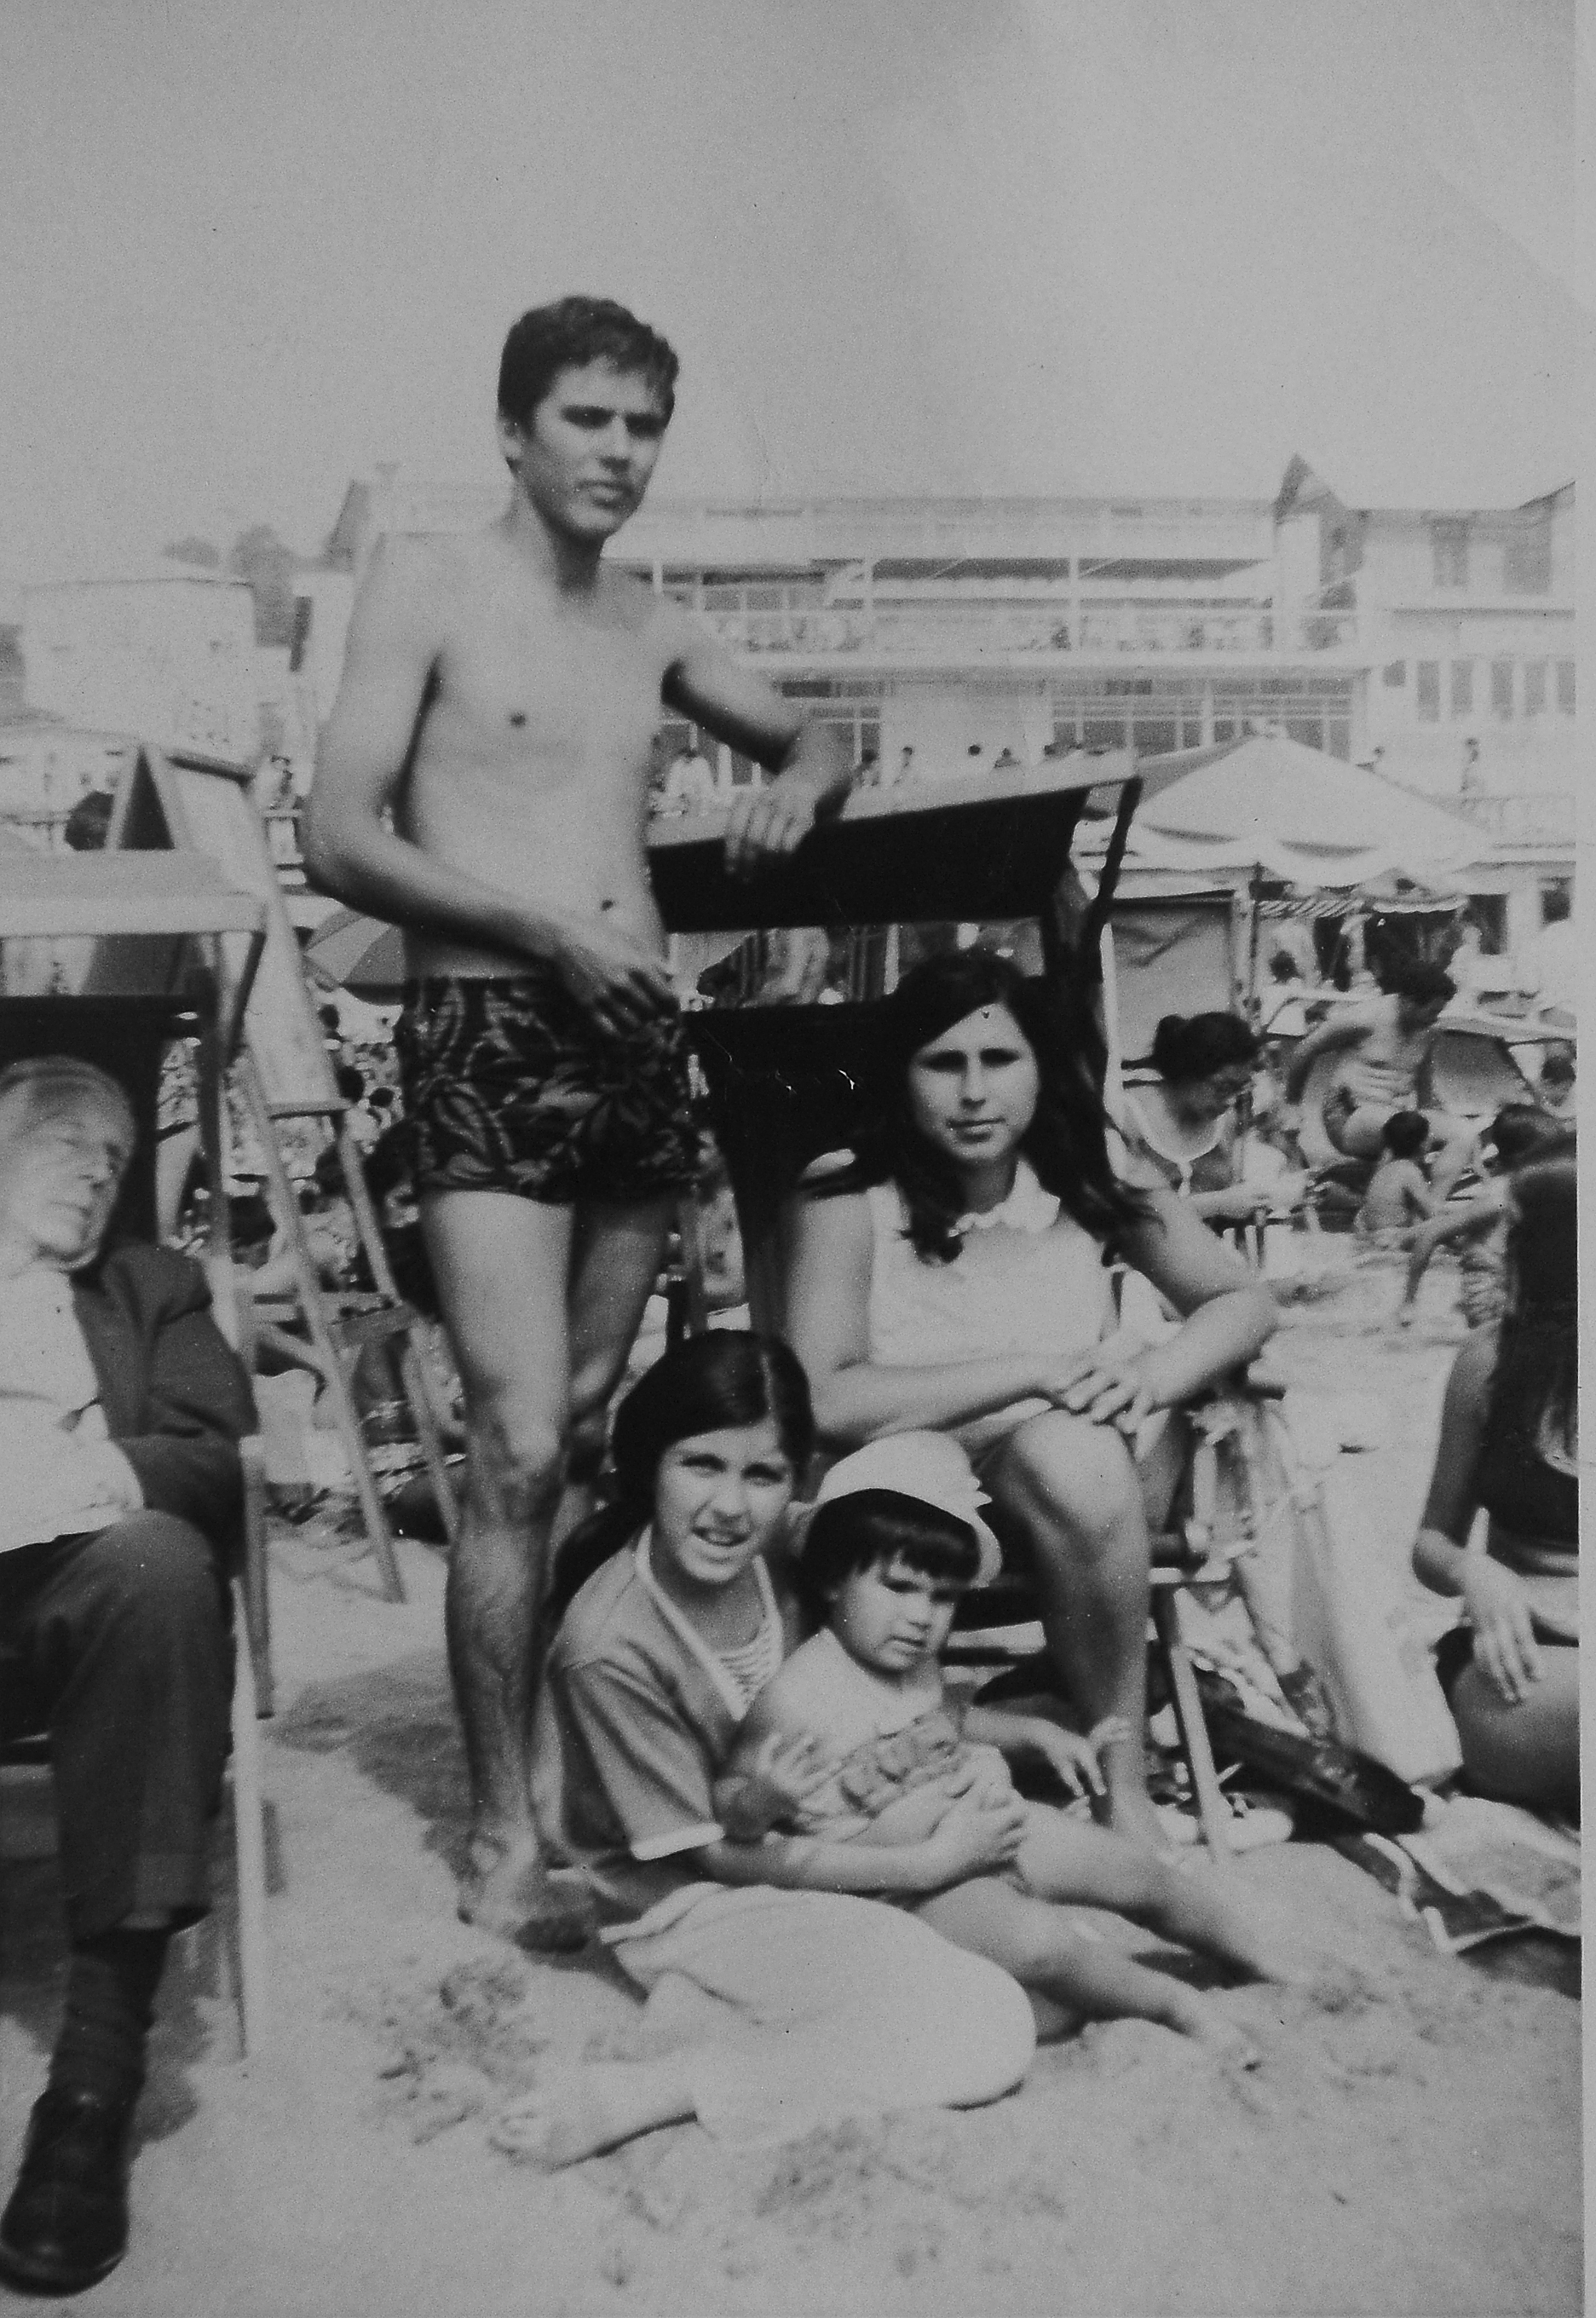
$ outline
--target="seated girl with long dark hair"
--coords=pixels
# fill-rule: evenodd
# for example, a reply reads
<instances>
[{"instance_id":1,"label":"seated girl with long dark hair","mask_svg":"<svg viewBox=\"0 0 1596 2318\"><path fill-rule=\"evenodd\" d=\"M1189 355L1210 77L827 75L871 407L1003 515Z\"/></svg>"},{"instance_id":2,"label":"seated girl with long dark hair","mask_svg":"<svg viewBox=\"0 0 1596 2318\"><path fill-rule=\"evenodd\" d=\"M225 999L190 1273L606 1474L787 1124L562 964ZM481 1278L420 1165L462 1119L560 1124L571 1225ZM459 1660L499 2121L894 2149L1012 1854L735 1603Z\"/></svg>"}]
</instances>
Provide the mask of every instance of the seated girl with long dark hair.
<instances>
[{"instance_id":1,"label":"seated girl with long dark hair","mask_svg":"<svg viewBox=\"0 0 1596 2318\"><path fill-rule=\"evenodd\" d=\"M1436 1664L1458 1730L1466 1772L1474 1786L1499 1798L1577 1812L1579 1803L1577 1294L1576 1164L1569 1155L1526 1166L1512 1176L1508 1195L1507 1307L1499 1323L1476 1329L1457 1356L1448 1385L1434 1471L1413 1554L1414 1571L1432 1590L1461 1597L1467 1620L1441 1639ZM1470 1530L1481 1507L1489 1515L1484 1551L1469 1550Z\"/></svg>"},{"instance_id":2,"label":"seated girl with long dark hair","mask_svg":"<svg viewBox=\"0 0 1596 2318\"><path fill-rule=\"evenodd\" d=\"M713 1784L752 1702L803 1634L785 1541L785 1515L813 1437L808 1388L797 1360L780 1342L722 1331L680 1344L647 1373L619 1407L613 1442L619 1496L575 1541L590 1569L555 1633L538 1697L533 1779L541 1829L556 1855L580 1869L605 1918L613 1955L684 2040L663 2060L587 2064L516 2107L499 2126L500 2143L554 2163L573 2161L656 2125L695 2116L714 2134L746 2143L789 2137L855 2113L989 2101L1018 2084L1029 2062L1036 2026L1025 1992L995 1964L956 1949L910 1913L873 1898L921 1897L1002 1865L1018 1843L1023 1816L1012 1799L972 1794L912 1853L861 1844L732 1841L716 1810ZM746 1806L767 1824L806 1789L813 1748L800 1741L766 1748Z\"/></svg>"},{"instance_id":3,"label":"seated girl with long dark hair","mask_svg":"<svg viewBox=\"0 0 1596 2318\"><path fill-rule=\"evenodd\" d=\"M1111 1162L1090 1031L1000 957L976 950L928 961L907 976L884 1006L877 1118L846 1163L812 1175L797 1222L787 1298L789 1334L811 1379L820 1433L827 1447L844 1451L887 1433L927 1428L953 1433L976 1463L988 1495L1024 1537L1050 1649L1084 1725L1121 1718L1130 1736L1104 1753L1109 1821L1144 1836L1158 1832L1144 1791L1144 1672L1150 1508L1161 1519L1178 1469L1179 1445L1168 1432L1154 1444L1146 1421L1247 1361L1271 1334L1277 1316L1269 1294L1171 1192L1122 1181ZM1118 1327L1110 1252L1148 1279L1183 1322L1153 1345Z\"/></svg>"}]
</instances>

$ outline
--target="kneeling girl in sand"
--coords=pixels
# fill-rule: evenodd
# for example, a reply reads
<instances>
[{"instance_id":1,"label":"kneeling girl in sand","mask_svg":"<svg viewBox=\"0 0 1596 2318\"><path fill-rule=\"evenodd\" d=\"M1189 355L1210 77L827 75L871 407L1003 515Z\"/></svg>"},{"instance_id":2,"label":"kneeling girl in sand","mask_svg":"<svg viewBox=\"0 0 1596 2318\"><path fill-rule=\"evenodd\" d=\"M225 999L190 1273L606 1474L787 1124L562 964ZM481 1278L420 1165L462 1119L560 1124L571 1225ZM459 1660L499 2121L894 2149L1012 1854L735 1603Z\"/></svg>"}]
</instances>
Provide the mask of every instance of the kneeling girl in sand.
<instances>
[{"instance_id":1,"label":"kneeling girl in sand","mask_svg":"<svg viewBox=\"0 0 1596 2318\"><path fill-rule=\"evenodd\" d=\"M781 1343L727 1330L691 1339L666 1354L621 1403L613 1435L617 1497L571 1542L587 1576L560 1620L540 1693L533 1777L547 1839L587 1885L615 1963L650 1998L645 2026L654 2056L551 2071L499 2121L498 2145L551 2165L574 2161L660 2125L695 2116L711 2133L745 2146L786 2139L851 2116L994 2100L1021 2080L1035 2044L1032 2008L1012 1978L880 1898L928 1892L1002 1864L1019 1826L1015 1804L965 1798L920 1848L732 1840L717 1818L711 1783L754 1699L803 1631L786 1545L787 1507L813 1441L807 1380Z\"/></svg>"},{"instance_id":2,"label":"kneeling girl in sand","mask_svg":"<svg viewBox=\"0 0 1596 2318\"><path fill-rule=\"evenodd\" d=\"M961 1595L997 1567L998 1543L976 1509L982 1499L962 1451L945 1436L919 1432L883 1439L838 1463L822 1484L803 1545L803 1577L827 1624L792 1656L754 1702L715 1797L726 1831L751 1839L769 1827L813 1838L818 1857L855 1838L877 1847L932 1845L946 1815L972 1796L1014 1798L1007 1756L1045 1760L1075 1792L1103 1787L1097 1755L1126 1739L1124 1724L1103 1722L1085 1740L1041 1718L971 1706L960 1716L946 1697L938 1658ZM1243 1910L1201 1869L1179 1867L1150 1846L1039 1804L1023 1805L1007 1864L912 1901L916 1912L951 1942L1000 1963L1034 1994L1070 2016L1152 2019L1249 2066L1258 2056L1211 2001L1081 1931L1060 1902L1108 1909L1256 1977L1287 1977Z\"/></svg>"}]
</instances>

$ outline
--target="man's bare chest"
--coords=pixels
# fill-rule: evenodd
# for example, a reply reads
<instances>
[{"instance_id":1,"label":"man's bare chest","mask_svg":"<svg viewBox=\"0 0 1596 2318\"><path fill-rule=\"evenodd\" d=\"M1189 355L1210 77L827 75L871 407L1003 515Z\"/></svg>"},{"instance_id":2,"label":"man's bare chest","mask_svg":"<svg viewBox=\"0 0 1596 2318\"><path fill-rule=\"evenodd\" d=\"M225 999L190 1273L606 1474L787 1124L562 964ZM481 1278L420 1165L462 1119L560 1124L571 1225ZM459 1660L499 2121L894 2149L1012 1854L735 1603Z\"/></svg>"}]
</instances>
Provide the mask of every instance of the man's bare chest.
<instances>
[{"instance_id":1,"label":"man's bare chest","mask_svg":"<svg viewBox=\"0 0 1596 2318\"><path fill-rule=\"evenodd\" d=\"M494 608L454 623L437 662L435 705L444 722L467 731L482 754L578 762L631 759L646 748L659 720L664 669L659 650L646 633L618 624L512 615Z\"/></svg>"}]
</instances>

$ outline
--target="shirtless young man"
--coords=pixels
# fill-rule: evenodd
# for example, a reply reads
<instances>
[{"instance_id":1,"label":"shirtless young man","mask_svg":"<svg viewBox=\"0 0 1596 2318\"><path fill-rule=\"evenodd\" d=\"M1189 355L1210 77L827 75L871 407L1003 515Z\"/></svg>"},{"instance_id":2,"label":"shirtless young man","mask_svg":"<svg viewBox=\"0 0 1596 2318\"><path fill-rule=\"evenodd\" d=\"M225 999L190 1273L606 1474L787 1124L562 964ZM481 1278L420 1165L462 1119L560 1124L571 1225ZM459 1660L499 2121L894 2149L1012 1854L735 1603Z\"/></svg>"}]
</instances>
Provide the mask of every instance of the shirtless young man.
<instances>
[{"instance_id":1,"label":"shirtless young man","mask_svg":"<svg viewBox=\"0 0 1596 2318\"><path fill-rule=\"evenodd\" d=\"M1324 1129L1333 1146L1347 1157L1377 1161L1382 1156L1385 1123L1398 1112L1424 1109L1441 1147L1431 1167L1430 1186L1439 1206L1475 1156L1476 1140L1473 1128L1424 1100L1438 1021L1456 986L1444 969L1419 963L1393 966L1383 976L1383 994L1302 1038L1292 1056L1284 1092L1287 1106L1298 1106L1315 1060L1329 1050L1347 1050L1323 1108Z\"/></svg>"},{"instance_id":2,"label":"shirtless young man","mask_svg":"<svg viewBox=\"0 0 1596 2318\"><path fill-rule=\"evenodd\" d=\"M539 1945L576 1945L581 1927L542 1875L529 1792L527 1756L538 1617L562 1489L592 1477L602 1451L605 1413L659 1270L675 1199L698 1161L681 1031L644 856L650 744L665 704L779 776L736 802L726 840L729 866L744 875L797 847L820 810L847 795L849 768L783 697L731 660L682 607L600 560L603 547L641 502L672 411L677 358L662 339L613 302L570 298L525 315L509 332L500 369L498 429L514 490L499 522L471 537L386 540L376 553L352 618L341 691L325 733L304 834L307 867L318 885L405 929L410 984L397 1035L425 1235L467 1398L469 1498L445 1595L450 1659L471 1770L474 1816L459 1909L467 1919Z\"/></svg>"}]
</instances>

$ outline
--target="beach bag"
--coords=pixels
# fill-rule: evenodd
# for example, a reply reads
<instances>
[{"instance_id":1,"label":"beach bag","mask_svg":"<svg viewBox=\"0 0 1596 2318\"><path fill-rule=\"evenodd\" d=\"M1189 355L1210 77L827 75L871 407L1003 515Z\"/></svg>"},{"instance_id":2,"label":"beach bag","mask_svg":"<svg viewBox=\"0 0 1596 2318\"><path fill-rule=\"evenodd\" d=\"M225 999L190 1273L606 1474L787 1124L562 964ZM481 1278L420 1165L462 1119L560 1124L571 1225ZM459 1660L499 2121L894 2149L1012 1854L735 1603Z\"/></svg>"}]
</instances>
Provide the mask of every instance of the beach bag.
<instances>
[{"instance_id":1,"label":"beach bag","mask_svg":"<svg viewBox=\"0 0 1596 2318\"><path fill-rule=\"evenodd\" d=\"M1217 1753L1232 1756L1269 1784L1319 1809L1345 1829L1386 1836L1406 1836L1421 1826L1424 1817L1423 1798L1385 1765L1334 1739L1294 1732L1257 1720L1244 1711L1237 1692L1222 1678L1198 1668L1198 1687L1210 1738Z\"/></svg>"},{"instance_id":2,"label":"beach bag","mask_svg":"<svg viewBox=\"0 0 1596 2318\"><path fill-rule=\"evenodd\" d=\"M1292 1570L1291 1640L1319 1675L1331 1703L1339 1738L1413 1785L1433 1785L1457 1772L1462 1760L1457 1734L1424 1639L1412 1627L1394 1573L1338 1542L1324 1514L1319 1486L1312 1481L1301 1493Z\"/></svg>"}]
</instances>

